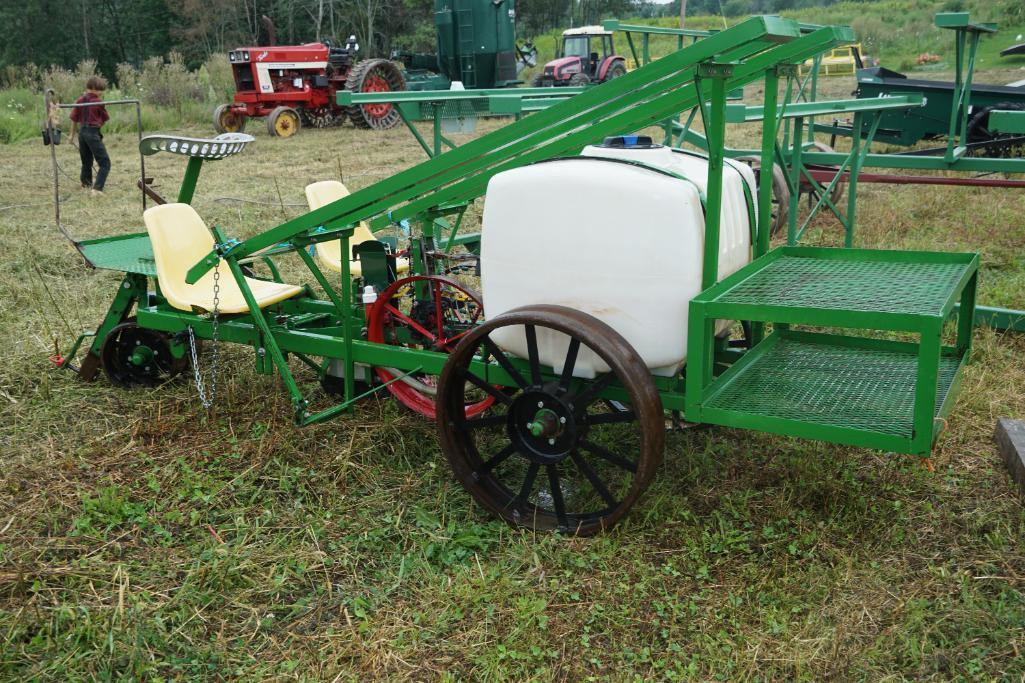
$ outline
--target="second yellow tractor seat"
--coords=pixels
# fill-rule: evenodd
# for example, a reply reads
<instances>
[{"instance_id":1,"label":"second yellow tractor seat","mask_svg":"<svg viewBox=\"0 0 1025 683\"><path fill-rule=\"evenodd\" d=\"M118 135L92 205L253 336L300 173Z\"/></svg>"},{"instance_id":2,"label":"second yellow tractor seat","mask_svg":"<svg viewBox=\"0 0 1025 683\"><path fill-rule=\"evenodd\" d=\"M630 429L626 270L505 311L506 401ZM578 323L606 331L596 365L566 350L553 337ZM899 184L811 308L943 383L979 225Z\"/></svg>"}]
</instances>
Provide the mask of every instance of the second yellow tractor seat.
<instances>
[{"instance_id":1,"label":"second yellow tractor seat","mask_svg":"<svg viewBox=\"0 0 1025 683\"><path fill-rule=\"evenodd\" d=\"M306 186L305 191L309 207L311 211L343 198L350 193L342 182L333 180L315 182ZM335 272L341 272L341 240L333 240L327 242L323 242L316 245L316 256L324 267ZM375 239L366 222L362 221L356 227L350 241L351 246ZM360 277L362 273L361 264L358 260L350 260L350 274L354 277ZM403 273L409 270L409 259L399 258L396 261L396 272Z\"/></svg>"},{"instance_id":2,"label":"second yellow tractor seat","mask_svg":"<svg viewBox=\"0 0 1025 683\"><path fill-rule=\"evenodd\" d=\"M212 234L194 208L188 204L170 203L149 208L144 214L144 220L152 246L158 280L162 294L173 307L187 311L197 308L212 312L214 308L214 272L209 271L193 285L186 284L186 273L213 249L215 244ZM219 270L220 280L218 311L225 314L244 313L250 310L239 287L228 268L222 261ZM259 307L263 308L294 296L304 291L301 287L246 277L246 281Z\"/></svg>"}]
</instances>

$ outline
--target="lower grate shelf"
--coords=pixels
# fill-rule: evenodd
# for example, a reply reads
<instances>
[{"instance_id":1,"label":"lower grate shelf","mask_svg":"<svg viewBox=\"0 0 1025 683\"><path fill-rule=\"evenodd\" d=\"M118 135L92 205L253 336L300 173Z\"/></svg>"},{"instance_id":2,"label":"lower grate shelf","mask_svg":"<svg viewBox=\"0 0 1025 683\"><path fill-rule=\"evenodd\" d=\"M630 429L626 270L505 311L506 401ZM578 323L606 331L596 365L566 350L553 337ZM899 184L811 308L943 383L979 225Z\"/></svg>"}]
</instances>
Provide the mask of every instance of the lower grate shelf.
<instances>
[{"instance_id":1,"label":"lower grate shelf","mask_svg":"<svg viewBox=\"0 0 1025 683\"><path fill-rule=\"evenodd\" d=\"M725 376L714 382L704 408L710 411L728 411L738 417L729 421L735 426L746 426L745 417L793 420L820 426L869 432L912 440L915 393L919 359L917 352L838 343L828 336L805 334L799 339L783 337L732 376ZM938 415L957 376L962 358L952 351L940 357L937 398L933 415Z\"/></svg>"}]
</instances>

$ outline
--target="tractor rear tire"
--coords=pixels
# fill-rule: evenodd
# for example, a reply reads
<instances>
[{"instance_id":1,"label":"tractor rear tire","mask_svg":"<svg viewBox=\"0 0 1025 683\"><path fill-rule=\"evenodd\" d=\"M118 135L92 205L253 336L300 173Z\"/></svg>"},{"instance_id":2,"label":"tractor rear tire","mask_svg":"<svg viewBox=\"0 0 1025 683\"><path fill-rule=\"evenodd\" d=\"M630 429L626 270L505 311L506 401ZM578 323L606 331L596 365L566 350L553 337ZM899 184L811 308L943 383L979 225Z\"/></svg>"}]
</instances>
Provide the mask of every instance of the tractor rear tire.
<instances>
[{"instance_id":1,"label":"tractor rear tire","mask_svg":"<svg viewBox=\"0 0 1025 683\"><path fill-rule=\"evenodd\" d=\"M239 133L243 132L246 126L247 119L231 110L230 105L222 104L215 108L213 115L213 125L215 130L218 134L231 133Z\"/></svg>"},{"instance_id":2,"label":"tractor rear tire","mask_svg":"<svg viewBox=\"0 0 1025 683\"><path fill-rule=\"evenodd\" d=\"M609 68L606 74L605 79L601 82L605 82L625 75L627 72L624 62L620 61L615 61Z\"/></svg>"},{"instance_id":3,"label":"tractor rear tire","mask_svg":"<svg viewBox=\"0 0 1025 683\"><path fill-rule=\"evenodd\" d=\"M267 123L268 133L272 136L287 138L292 137L299 132L301 125L300 115L296 110L289 107L279 106L270 113L267 118Z\"/></svg>"},{"instance_id":4,"label":"tractor rear tire","mask_svg":"<svg viewBox=\"0 0 1025 683\"><path fill-rule=\"evenodd\" d=\"M326 128L338 124L344 117L344 110L340 118L330 106L324 106L314 109L310 109L305 107L298 109L301 119L301 123L303 127L316 128Z\"/></svg>"},{"instance_id":5,"label":"tractor rear tire","mask_svg":"<svg viewBox=\"0 0 1025 683\"><path fill-rule=\"evenodd\" d=\"M405 77L396 64L386 59L370 59L357 63L350 72L346 80L346 90L356 93L373 92L406 91ZM379 103L381 104L355 105L347 108L349 116L356 128L383 130L391 128L399 123L400 115L396 106L391 103Z\"/></svg>"},{"instance_id":6,"label":"tractor rear tire","mask_svg":"<svg viewBox=\"0 0 1025 683\"><path fill-rule=\"evenodd\" d=\"M591 83L591 80L587 74L581 72L571 76L568 83L569 87L582 87Z\"/></svg>"}]
</instances>

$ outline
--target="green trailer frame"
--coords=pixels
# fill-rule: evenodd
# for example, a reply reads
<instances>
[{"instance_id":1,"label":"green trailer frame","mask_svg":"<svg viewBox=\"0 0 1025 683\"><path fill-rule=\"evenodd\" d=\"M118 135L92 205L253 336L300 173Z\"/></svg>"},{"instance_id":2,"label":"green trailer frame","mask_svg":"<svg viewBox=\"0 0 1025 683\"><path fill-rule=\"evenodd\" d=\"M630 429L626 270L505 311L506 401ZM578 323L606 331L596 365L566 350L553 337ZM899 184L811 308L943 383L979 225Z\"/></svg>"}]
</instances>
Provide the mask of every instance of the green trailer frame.
<instances>
[{"instance_id":1,"label":"green trailer frame","mask_svg":"<svg viewBox=\"0 0 1025 683\"><path fill-rule=\"evenodd\" d=\"M688 420L749 428L926 457L942 428L971 350L971 321L978 267L976 255L788 247L769 251L770 182L780 116L775 95L778 76L814 55L853 39L847 27L825 27L802 34L797 23L777 17L755 17L649 64L248 239L230 239L223 228L214 226L215 249L189 270L186 281L192 284L212 269L227 269L249 306L249 312L218 318L204 311L183 311L168 305L152 272L118 260L96 265L126 271L114 303L99 331L111 321L123 320L133 306L139 327L169 334L181 355L187 335L252 346L258 373L279 374L292 401L296 423L318 423L349 409L362 395L356 385L357 365L385 367L402 374L439 374L439 436L458 477L493 512L515 524L589 534L615 522L652 478L664 438L662 411L686 411ZM340 276L328 277L309 254L309 246L338 239L347 255L356 223L367 220L376 231L411 219L430 232L435 218L460 211L485 192L489 180L502 171L578 153L584 145L660 123L694 107L699 108L709 142L702 294L690 302L687 371L671 377L650 376L645 370L581 379L539 364L535 351L526 360L497 351L473 355L484 331L532 312L501 315L474 328L450 354L368 341L362 336L367 321L345 258ZM646 458L634 463L602 454L635 474L629 496L596 517L576 520L564 508L556 463L544 460L532 463L522 489L530 487L544 461L556 508L546 523L538 512L531 520L490 504L475 483L481 472L465 473L456 463L460 430L470 429L471 420L451 407L450 396L473 383L500 402L512 402L509 392L524 386L527 377L533 394L564 393L615 403L648 392L647 419L639 421ZM762 167L753 262L717 284L728 91L759 80L764 80ZM311 290L261 310L244 277L243 262L269 249L299 256L328 297L320 300ZM289 356L319 370L329 361L343 366L344 390L339 403L314 412L289 366ZM714 333L717 319L753 320L749 352L730 347ZM571 322L600 331L588 315L540 305L535 318L572 331ZM548 436L554 414L541 399L521 438ZM944 324L958 302L962 312L954 346L943 346ZM891 341L850 330L911 334L912 341ZM627 367L628 344L620 357L605 347L611 367ZM613 421L636 417L625 409L607 418ZM858 407L869 413L864 420L849 417ZM810 393L794 390L797 381L813 388ZM513 446L495 457L507 458L516 450ZM745 402L729 398L752 392ZM473 424L491 424L486 416Z\"/></svg>"}]
</instances>

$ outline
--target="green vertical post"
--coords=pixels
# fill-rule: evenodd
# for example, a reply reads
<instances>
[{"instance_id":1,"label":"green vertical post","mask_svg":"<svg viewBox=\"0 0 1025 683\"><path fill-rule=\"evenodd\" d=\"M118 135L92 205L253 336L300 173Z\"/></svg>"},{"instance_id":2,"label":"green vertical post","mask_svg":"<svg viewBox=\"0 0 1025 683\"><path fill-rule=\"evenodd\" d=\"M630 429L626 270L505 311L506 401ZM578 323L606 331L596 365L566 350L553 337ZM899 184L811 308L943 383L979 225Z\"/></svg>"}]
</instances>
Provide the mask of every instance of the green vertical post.
<instances>
[{"instance_id":1,"label":"green vertical post","mask_svg":"<svg viewBox=\"0 0 1025 683\"><path fill-rule=\"evenodd\" d=\"M178 203L190 204L195 191L203 162L203 159L199 157L190 157L186 169L179 191L177 199Z\"/></svg>"},{"instance_id":2,"label":"green vertical post","mask_svg":"<svg viewBox=\"0 0 1025 683\"><path fill-rule=\"evenodd\" d=\"M844 222L845 234L845 247L849 248L853 247L856 215L857 180L860 171L861 151L864 120L862 112L856 112L853 118L853 134L851 140L851 163L847 190L848 194L846 217Z\"/></svg>"},{"instance_id":3,"label":"green vertical post","mask_svg":"<svg viewBox=\"0 0 1025 683\"><path fill-rule=\"evenodd\" d=\"M975 318L975 305L978 274L977 269L962 292L959 304L958 311L957 346L958 350L967 357L972 347L972 334Z\"/></svg>"},{"instance_id":4,"label":"green vertical post","mask_svg":"<svg viewBox=\"0 0 1025 683\"><path fill-rule=\"evenodd\" d=\"M797 231L796 227L799 201L799 191L803 169L802 151L803 141L803 117L795 117L793 127L793 136L790 161L791 194L789 210L787 243L791 246L796 244Z\"/></svg>"},{"instance_id":5,"label":"green vertical post","mask_svg":"<svg viewBox=\"0 0 1025 683\"><path fill-rule=\"evenodd\" d=\"M706 194L706 218L702 283L702 288L706 289L716 283L718 276L721 207L722 201L722 179L724 160L726 105L726 79L731 71L731 67L724 65L704 65L705 77L712 81L711 103L707 109L703 107L703 124L709 140L709 167ZM701 76L695 81L700 84Z\"/></svg>"},{"instance_id":6,"label":"green vertical post","mask_svg":"<svg viewBox=\"0 0 1025 683\"><path fill-rule=\"evenodd\" d=\"M352 401L355 396L355 365L352 352L352 327L349 323L353 305L352 282L350 262L352 256L350 244L350 232L346 231L342 233L340 238L343 257L341 261L341 296L342 304L345 308L338 313L343 323L342 327L344 355L344 389L345 401Z\"/></svg>"},{"instance_id":7,"label":"green vertical post","mask_svg":"<svg viewBox=\"0 0 1025 683\"><path fill-rule=\"evenodd\" d=\"M914 403L912 445L915 454L922 456L928 455L932 445L938 383L942 328L943 321L938 319L934 323L923 326L920 336L917 374Z\"/></svg>"},{"instance_id":8,"label":"green vertical post","mask_svg":"<svg viewBox=\"0 0 1025 683\"><path fill-rule=\"evenodd\" d=\"M642 36L642 46L643 64L646 65L650 62L649 39L649 34L645 32Z\"/></svg>"},{"instance_id":9,"label":"green vertical post","mask_svg":"<svg viewBox=\"0 0 1025 683\"><path fill-rule=\"evenodd\" d=\"M433 127L433 145L434 149L433 154L435 157L443 152L443 145L441 129L441 120L444 103L441 103L434 108Z\"/></svg>"},{"instance_id":10,"label":"green vertical post","mask_svg":"<svg viewBox=\"0 0 1025 683\"><path fill-rule=\"evenodd\" d=\"M757 243L754 250L754 257L758 258L768 252L771 232L771 226L773 173L775 161L776 125L778 114L778 70L773 68L766 71L765 78L762 132L761 162L758 193L758 214Z\"/></svg>"},{"instance_id":11,"label":"green vertical post","mask_svg":"<svg viewBox=\"0 0 1025 683\"><path fill-rule=\"evenodd\" d=\"M753 255L756 259L766 254L769 249L772 225L772 198L777 130L779 69L775 67L766 71L764 81L764 93L761 160L758 183L758 214L757 239L753 249ZM761 322L753 322L751 330L751 347L755 346L763 340L765 335L765 324Z\"/></svg>"}]
</instances>

